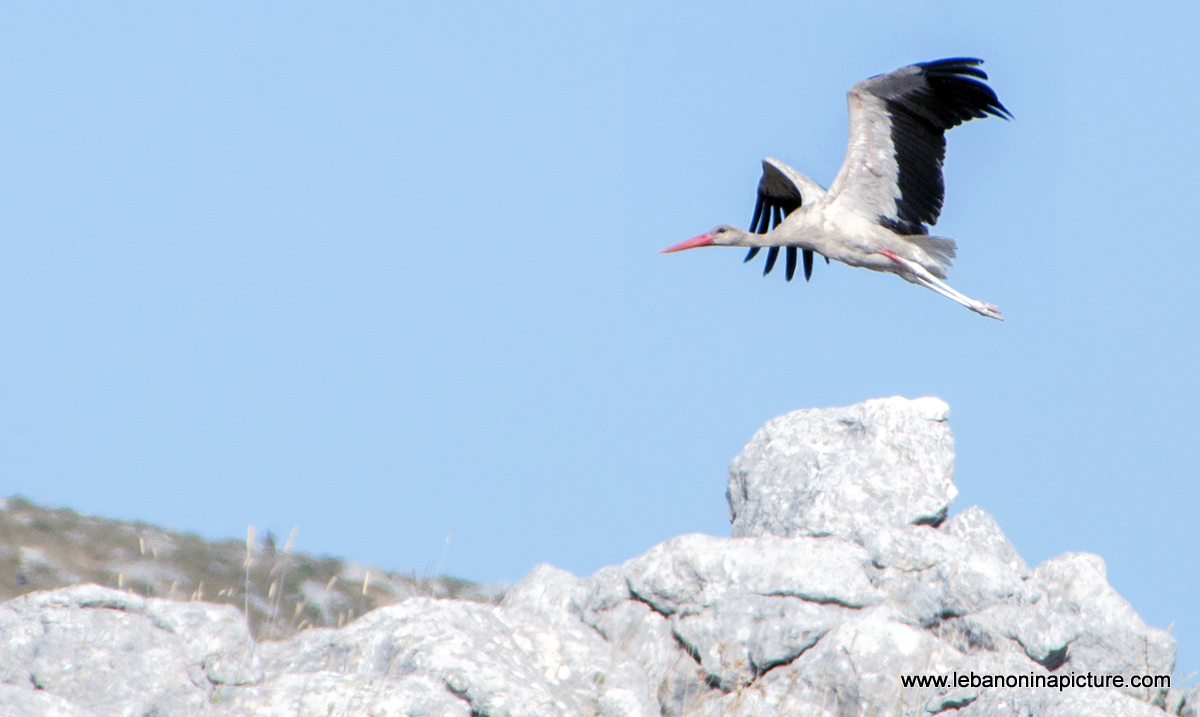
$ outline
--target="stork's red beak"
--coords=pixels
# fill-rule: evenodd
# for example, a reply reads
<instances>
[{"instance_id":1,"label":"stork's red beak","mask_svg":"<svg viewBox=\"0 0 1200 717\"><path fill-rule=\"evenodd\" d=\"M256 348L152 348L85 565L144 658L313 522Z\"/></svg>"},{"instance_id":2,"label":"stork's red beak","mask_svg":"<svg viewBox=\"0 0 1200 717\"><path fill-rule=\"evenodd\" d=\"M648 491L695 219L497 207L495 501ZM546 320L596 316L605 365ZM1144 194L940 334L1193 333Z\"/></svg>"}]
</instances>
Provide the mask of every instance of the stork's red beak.
<instances>
[{"instance_id":1,"label":"stork's red beak","mask_svg":"<svg viewBox=\"0 0 1200 717\"><path fill-rule=\"evenodd\" d=\"M680 243L661 250L660 253L671 253L697 247L712 245L714 244L713 238L711 233L706 233Z\"/></svg>"}]
</instances>

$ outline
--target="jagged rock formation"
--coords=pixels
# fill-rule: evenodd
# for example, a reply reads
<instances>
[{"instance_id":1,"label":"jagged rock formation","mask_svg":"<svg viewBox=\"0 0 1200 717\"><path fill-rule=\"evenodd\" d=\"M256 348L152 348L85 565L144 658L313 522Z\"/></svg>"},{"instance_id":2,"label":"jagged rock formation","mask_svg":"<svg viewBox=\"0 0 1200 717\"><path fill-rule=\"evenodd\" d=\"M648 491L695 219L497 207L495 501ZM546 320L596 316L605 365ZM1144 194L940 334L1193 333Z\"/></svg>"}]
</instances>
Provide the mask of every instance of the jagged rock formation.
<instances>
[{"instance_id":1,"label":"jagged rock formation","mask_svg":"<svg viewBox=\"0 0 1200 717\"><path fill-rule=\"evenodd\" d=\"M894 398L823 411L795 411L767 422L730 466L727 496L733 537L772 534L787 537L795 535L840 535L854 539L873 535L881 525L941 524L958 490L953 485L954 451L947 404L935 398L923 398L912 401Z\"/></svg>"},{"instance_id":2,"label":"jagged rock formation","mask_svg":"<svg viewBox=\"0 0 1200 717\"><path fill-rule=\"evenodd\" d=\"M944 402L893 398L842 408L794 412L766 424L731 465L729 499L735 538L683 535L585 579L540 565L496 605L415 597L371 612L345 629L308 629L286 641L254 642L234 607L147 598L93 585L33 593L0 605L0 705L12 715L613 715L961 715L1196 715L1200 691L1128 686L1131 676L1172 674L1175 646L1169 634L1147 626L1105 581L1103 561L1090 554L1066 554L1029 569L989 515L974 507L945 520L954 491L952 442ZM1068 674L1123 675L1123 689L971 686L902 686L901 676L935 676L958 675L1060 678Z\"/></svg>"}]
</instances>

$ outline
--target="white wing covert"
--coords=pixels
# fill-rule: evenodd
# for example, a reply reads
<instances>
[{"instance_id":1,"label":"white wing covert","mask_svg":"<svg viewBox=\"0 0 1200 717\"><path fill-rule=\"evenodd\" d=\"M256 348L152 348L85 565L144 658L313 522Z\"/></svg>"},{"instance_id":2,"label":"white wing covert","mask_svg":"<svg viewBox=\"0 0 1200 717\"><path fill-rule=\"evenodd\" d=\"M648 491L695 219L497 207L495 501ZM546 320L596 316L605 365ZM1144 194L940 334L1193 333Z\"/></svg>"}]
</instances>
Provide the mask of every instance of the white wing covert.
<instances>
[{"instance_id":1,"label":"white wing covert","mask_svg":"<svg viewBox=\"0 0 1200 717\"><path fill-rule=\"evenodd\" d=\"M942 208L944 189L942 170L945 153L944 131L973 118L984 118L989 114L1009 120L1011 116L991 88L979 80L987 80L987 74L977 67L983 61L972 58L952 58L907 66L854 84L847 93L850 130L846 158L829 191L835 203L860 216L874 216L879 224L903 235L929 234L925 225L934 225Z\"/></svg>"}]
</instances>

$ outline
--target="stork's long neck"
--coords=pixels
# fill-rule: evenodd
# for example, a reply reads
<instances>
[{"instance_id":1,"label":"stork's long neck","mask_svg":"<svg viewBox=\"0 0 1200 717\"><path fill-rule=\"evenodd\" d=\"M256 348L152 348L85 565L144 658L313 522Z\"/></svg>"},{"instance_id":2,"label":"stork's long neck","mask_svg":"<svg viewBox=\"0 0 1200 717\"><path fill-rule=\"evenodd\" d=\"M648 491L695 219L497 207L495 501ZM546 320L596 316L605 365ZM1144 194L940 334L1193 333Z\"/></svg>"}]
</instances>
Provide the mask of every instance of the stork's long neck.
<instances>
[{"instance_id":1,"label":"stork's long neck","mask_svg":"<svg viewBox=\"0 0 1200 717\"><path fill-rule=\"evenodd\" d=\"M765 247L774 246L779 244L778 240L772 240L771 237L775 235L776 231L769 232L768 234L760 234L739 229L738 232L736 246L753 247Z\"/></svg>"},{"instance_id":2,"label":"stork's long neck","mask_svg":"<svg viewBox=\"0 0 1200 717\"><path fill-rule=\"evenodd\" d=\"M809 205L795 210L780 224L766 234L746 233L750 237L745 246L794 246L828 255L825 250L826 239L820 231L810 225L812 214L808 211Z\"/></svg>"}]
</instances>

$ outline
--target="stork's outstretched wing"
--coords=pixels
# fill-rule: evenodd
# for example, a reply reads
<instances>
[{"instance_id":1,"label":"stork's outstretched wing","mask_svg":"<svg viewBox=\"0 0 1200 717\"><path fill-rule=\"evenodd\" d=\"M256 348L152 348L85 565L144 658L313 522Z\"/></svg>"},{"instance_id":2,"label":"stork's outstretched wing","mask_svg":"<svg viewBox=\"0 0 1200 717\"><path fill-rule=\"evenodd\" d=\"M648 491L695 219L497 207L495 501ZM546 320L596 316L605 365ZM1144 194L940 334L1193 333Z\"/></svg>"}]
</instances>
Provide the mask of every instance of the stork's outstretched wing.
<instances>
[{"instance_id":1,"label":"stork's outstretched wing","mask_svg":"<svg viewBox=\"0 0 1200 717\"><path fill-rule=\"evenodd\" d=\"M831 205L864 216L875 216L880 224L902 235L928 234L926 226L935 224L942 207L944 192L942 169L945 152L944 131L971 119L993 115L1009 120L1011 116L991 88L982 82L988 76L978 67L983 61L972 58L953 58L912 65L856 83L848 92L850 131L846 159L828 192L836 196Z\"/></svg>"},{"instance_id":2,"label":"stork's outstretched wing","mask_svg":"<svg viewBox=\"0 0 1200 717\"><path fill-rule=\"evenodd\" d=\"M762 161L763 173L758 186L756 206L749 228L751 232L765 234L782 222L786 216L807 202L811 203L825 194L825 190L814 181L778 160L768 157ZM786 278L789 282L795 274L797 258L797 248L789 246L787 250ZM769 249L764 270L764 277L772 270L778 257L780 247L773 246ZM811 278L813 259L811 250L803 250L806 281ZM756 256L761 247L752 247L743 261L748 262Z\"/></svg>"}]
</instances>

